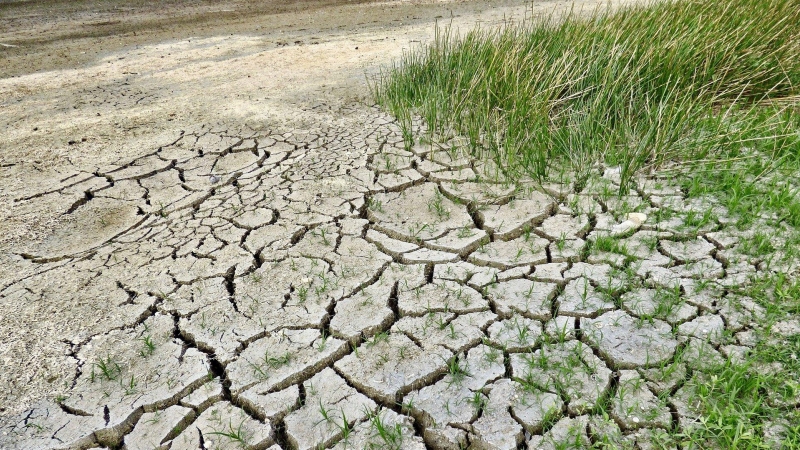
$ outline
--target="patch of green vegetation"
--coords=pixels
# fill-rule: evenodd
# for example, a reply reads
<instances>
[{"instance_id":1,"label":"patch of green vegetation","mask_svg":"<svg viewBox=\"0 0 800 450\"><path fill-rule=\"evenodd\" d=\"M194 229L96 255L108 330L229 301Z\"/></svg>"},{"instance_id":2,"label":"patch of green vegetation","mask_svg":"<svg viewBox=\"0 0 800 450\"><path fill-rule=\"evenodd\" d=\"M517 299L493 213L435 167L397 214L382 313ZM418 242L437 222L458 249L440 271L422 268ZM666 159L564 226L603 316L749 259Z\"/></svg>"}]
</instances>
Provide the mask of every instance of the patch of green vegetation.
<instances>
[{"instance_id":1,"label":"patch of green vegetation","mask_svg":"<svg viewBox=\"0 0 800 450\"><path fill-rule=\"evenodd\" d=\"M740 290L736 288L737 294L748 295L765 309L765 316L757 326L758 343L748 353L744 361L729 359L722 364L708 369L686 382L693 390L695 404L702 420L694 428L678 433L673 437L685 448L705 448L709 445L718 448L754 449L771 448L793 449L800 448L800 411L796 407L800 394L800 383L797 378L800 368L800 334L778 337L771 332L772 324L800 315L800 281L779 274L765 277ZM780 433L770 438L772 442L780 442L782 446L774 447L767 440L768 428L776 426Z\"/></svg>"},{"instance_id":2,"label":"patch of green vegetation","mask_svg":"<svg viewBox=\"0 0 800 450\"><path fill-rule=\"evenodd\" d=\"M262 359L256 363L248 362L249 366L253 369L255 375L263 379L269 378L269 370L273 370L289 364L292 359L292 355L288 352L276 357L277 356L271 356L268 349L264 354Z\"/></svg>"},{"instance_id":3,"label":"patch of green vegetation","mask_svg":"<svg viewBox=\"0 0 800 450\"><path fill-rule=\"evenodd\" d=\"M447 370L447 374L450 376L449 383L453 383L458 384L462 382L465 377L471 376L471 374L468 370L464 362L460 360L457 356L455 356L445 360Z\"/></svg>"},{"instance_id":4,"label":"patch of green vegetation","mask_svg":"<svg viewBox=\"0 0 800 450\"><path fill-rule=\"evenodd\" d=\"M444 196L437 189L433 198L429 201L428 206L429 211L435 214L438 220L441 221L449 220L451 214L444 202Z\"/></svg>"},{"instance_id":5,"label":"patch of green vegetation","mask_svg":"<svg viewBox=\"0 0 800 450\"><path fill-rule=\"evenodd\" d=\"M154 352L156 347L155 343L152 339L152 336L149 334L141 338L143 343L144 347L140 352L142 357L151 356Z\"/></svg>"},{"instance_id":6,"label":"patch of green vegetation","mask_svg":"<svg viewBox=\"0 0 800 450\"><path fill-rule=\"evenodd\" d=\"M368 443L366 448L370 450L375 449L399 450L403 442L403 427L398 423L391 425L381 417L380 412L366 411L368 420L372 431L372 435L378 438L379 442L372 442Z\"/></svg>"},{"instance_id":7,"label":"patch of green vegetation","mask_svg":"<svg viewBox=\"0 0 800 450\"><path fill-rule=\"evenodd\" d=\"M243 430L244 419L239 423L238 427L234 428L231 420L228 425L228 430L214 431L206 433L212 435L218 436L226 438L229 442L237 444L243 448L247 446L248 434L247 436L246 430Z\"/></svg>"},{"instance_id":8,"label":"patch of green vegetation","mask_svg":"<svg viewBox=\"0 0 800 450\"><path fill-rule=\"evenodd\" d=\"M110 355L105 358L101 358L92 365L91 377L91 381L95 382L95 369L98 369L100 378L110 381L116 380L122 374L122 367Z\"/></svg>"},{"instance_id":9,"label":"patch of green vegetation","mask_svg":"<svg viewBox=\"0 0 800 450\"><path fill-rule=\"evenodd\" d=\"M671 170L698 175L687 179L689 194L719 193L730 210L753 212L768 208L792 224L800 224L800 202L793 187L780 174L800 170L800 118L798 114L800 75L800 46L796 45L800 27L800 0L724 0L715 2L669 1L595 11L591 16L553 14L496 31L478 29L459 36L448 29L438 30L434 43L405 55L402 61L384 73L372 86L376 100L396 116L403 129L409 130L412 116L422 117L430 134L446 139L452 131L466 137L474 157L493 159L511 178L532 176L541 180L568 171L583 181L597 160L621 168L622 192L627 190L636 172L671 164Z\"/></svg>"}]
</instances>

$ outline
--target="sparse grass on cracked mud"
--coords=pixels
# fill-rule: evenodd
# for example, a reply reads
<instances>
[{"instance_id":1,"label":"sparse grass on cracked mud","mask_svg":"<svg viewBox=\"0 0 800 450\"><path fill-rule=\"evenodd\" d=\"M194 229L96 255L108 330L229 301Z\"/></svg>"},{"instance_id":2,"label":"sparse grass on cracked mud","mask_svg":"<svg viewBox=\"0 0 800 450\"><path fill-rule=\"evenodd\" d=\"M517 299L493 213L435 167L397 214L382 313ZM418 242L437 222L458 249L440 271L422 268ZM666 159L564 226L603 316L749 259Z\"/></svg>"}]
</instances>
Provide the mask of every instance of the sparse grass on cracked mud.
<instances>
[{"instance_id":1,"label":"sparse grass on cracked mud","mask_svg":"<svg viewBox=\"0 0 800 450\"><path fill-rule=\"evenodd\" d=\"M795 187L794 134L779 140L750 123L793 125L791 85L777 99L758 100L758 96L715 100L700 125L714 132L720 113L750 141L703 148L678 139L663 153L625 161L625 142L639 142L628 129L648 111L623 120L613 152L578 144L591 133L575 134L575 153L554 153L541 174L504 157L479 131L471 149L468 132L440 121L432 128L406 104L394 118L377 108L307 92L314 104L290 101L292 88L270 105L285 103L276 123L239 118L215 125L219 112L205 106L191 127L165 120L165 136L150 142L122 134L125 153L109 160L100 145L96 154L80 144L71 146L73 157L92 155L90 167L71 157L77 176L38 176L48 183L34 183L3 163L16 201L33 217L72 217L76 233L62 233L1 256L0 302L1 349L0 396L0 448L253 449L585 449L797 448L800 398L796 377L800 320L797 242L791 203ZM267 48L253 40L252 55L217 58L238 41L192 39L188 55L198 46L213 52L186 67L197 74L203 105L229 104L231 90L276 92L297 73L326 85L345 72L353 89L366 94L362 68L334 70L339 60L371 49L385 61L400 53L399 33L374 34L305 46ZM57 121L147 110L131 94L154 92L143 83L149 66L130 51L99 65L119 82L102 85L107 106L82 105ZM479 23L498 27L526 6L492 9ZM435 11L405 0L394 2L431 21L421 40L433 37ZM50 75L86 78L77 87L96 86L95 66ZM9 117L42 104L25 95L2 111ZM592 26L552 19L546 34ZM430 6L467 9L487 2L436 2ZM581 117L570 96L556 113ZM238 106L261 111L270 108L242 95ZM453 24L472 27L479 17L454 14ZM120 220L95 221L106 211L128 211ZM223 85L216 91L203 82L218 74ZM177 46L155 47L179 60ZM553 8L554 3L534 3L527 12ZM292 69L266 71L282 58ZM29 76L3 83L28 88ZM349 8L327 10L358 21ZM711 8L689 3L655 8ZM171 90L158 92L175 104L179 97ZM153 57L153 46L136 50ZM623 10L622 16L651 13Z\"/></svg>"},{"instance_id":2,"label":"sparse grass on cracked mud","mask_svg":"<svg viewBox=\"0 0 800 450\"><path fill-rule=\"evenodd\" d=\"M473 157L494 161L499 170L493 181L573 182L579 191L592 194L603 203L619 202L630 192L663 188L658 181L642 183L645 175L655 173L679 187L690 202L676 218L674 208L658 209L656 221L680 221L687 241L723 222L749 237L740 250L755 264L772 265L778 269L751 282L726 287L727 297L750 297L767 312L758 318L759 343L743 357L718 360L711 371L688 374L685 387L696 403L697 423L670 428L662 442L680 443L685 448L765 448L764 436L781 429L784 434L782 448L800 448L800 416L798 412L800 336L793 334L779 339L769 333L773 323L796 319L800 309L800 289L796 269L779 264L797 258L800 220L800 2L793 0L727 0L718 2L670 1L617 9L598 10L588 17L576 13L547 15L497 30L479 29L460 35L442 27L433 43L407 53L402 60L378 77L372 86L376 99L397 118L408 148L420 140L425 147L455 134L466 137L466 151ZM636 252L622 239L602 235L590 242L589 258L615 257L632 271ZM662 295L640 318L669 320L683 305L679 291ZM597 167L610 167L619 184L593 186ZM596 404L594 413L603 412L613 399ZM425 132L413 134L414 122L424 122ZM658 237L643 244L656 251ZM639 211L636 204L615 210ZM762 232L763 223L775 228Z\"/></svg>"},{"instance_id":3,"label":"sparse grass on cracked mud","mask_svg":"<svg viewBox=\"0 0 800 450\"><path fill-rule=\"evenodd\" d=\"M440 30L434 43L407 54L399 64L384 73L373 86L377 99L397 117L408 142L414 141L409 129L412 113L422 117L433 137L459 133L467 137L473 153L498 161L506 175L514 177L556 178L565 171L580 181L597 161L620 167L624 190L635 173L677 162L694 173L703 172L692 187L694 191L713 189L733 193L733 205L755 206L750 194L775 193L756 206L781 208L792 225L800 224L800 206L790 186L778 184L768 191L755 188L753 181L771 180L770 175L799 167L800 145L798 110L800 74L800 3L794 0L733 0L718 2L667 1L616 10L599 10L588 20L577 14L545 16L497 31L476 29L460 37L446 28Z\"/></svg>"}]
</instances>

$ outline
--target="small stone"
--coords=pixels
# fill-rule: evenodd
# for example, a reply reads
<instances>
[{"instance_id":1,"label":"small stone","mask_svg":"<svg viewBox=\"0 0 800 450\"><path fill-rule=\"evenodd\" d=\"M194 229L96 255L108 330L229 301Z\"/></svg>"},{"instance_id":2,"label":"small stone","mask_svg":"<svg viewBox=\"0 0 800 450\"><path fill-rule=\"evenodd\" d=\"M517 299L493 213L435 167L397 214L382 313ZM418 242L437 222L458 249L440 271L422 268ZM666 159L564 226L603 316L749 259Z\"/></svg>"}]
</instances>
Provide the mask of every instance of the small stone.
<instances>
[{"instance_id":1,"label":"small stone","mask_svg":"<svg viewBox=\"0 0 800 450\"><path fill-rule=\"evenodd\" d=\"M610 231L612 236L620 236L628 234L637 230L643 225L647 218L646 214L640 213L630 213L626 215L626 220L612 227Z\"/></svg>"},{"instance_id":2,"label":"small stone","mask_svg":"<svg viewBox=\"0 0 800 450\"><path fill-rule=\"evenodd\" d=\"M639 225L643 224L647 219L647 215L643 213L639 213L633 212L635 213L631 213L627 214L627 219L625 220L629 220Z\"/></svg>"}]
</instances>

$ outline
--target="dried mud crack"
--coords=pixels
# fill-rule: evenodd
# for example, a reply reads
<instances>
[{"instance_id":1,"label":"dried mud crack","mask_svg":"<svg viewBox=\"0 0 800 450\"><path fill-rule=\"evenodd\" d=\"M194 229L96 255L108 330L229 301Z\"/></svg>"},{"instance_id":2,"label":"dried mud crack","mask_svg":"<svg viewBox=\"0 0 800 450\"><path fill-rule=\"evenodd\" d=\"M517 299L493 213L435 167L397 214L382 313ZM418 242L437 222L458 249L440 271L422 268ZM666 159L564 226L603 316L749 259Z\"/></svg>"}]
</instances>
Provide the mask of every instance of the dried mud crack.
<instances>
[{"instance_id":1,"label":"dried mud crack","mask_svg":"<svg viewBox=\"0 0 800 450\"><path fill-rule=\"evenodd\" d=\"M255 449L370 448L559 448L607 441L620 448L645 448L665 432L691 428L696 420L690 380L704 375L714 360L747 351L752 325L763 312L754 302L733 295L728 288L760 270L736 252L742 235L720 221L695 230L680 220L688 210L678 189L654 188L654 179L640 179L636 191L622 200L605 195L619 180L599 174L579 192L570 185L514 186L486 181L488 167L467 157L456 140L406 148L397 125L378 109L355 105L337 126L287 131L188 131L146 155L37 195L80 192L85 195L66 212L73 215L100 202L128 210L115 231L77 252L54 255L21 254L34 269L2 286L2 301L41 301L52 295L82 295L117 307L123 316L100 332L78 335L67 341L74 377L57 398L44 401L2 424L2 448L251 448ZM618 224L634 209L651 217L639 228L618 232ZM53 281L79 280L80 291Z\"/></svg>"},{"instance_id":2,"label":"dried mud crack","mask_svg":"<svg viewBox=\"0 0 800 450\"><path fill-rule=\"evenodd\" d=\"M164 30L95 43L111 55L72 56L62 71L25 74L26 64L41 55L88 45L84 38L59 44L55 28L42 36L46 42L8 67L20 79L0 79L0 122L7 125L0 154L0 245L0 449L424 449L688 448L671 439L703 425L698 396L725 361L742 361L768 337L774 345L799 334L796 317L765 326L768 310L743 290L766 276L800 274L800 262L784 255L752 252L755 231L779 243L789 233L781 222L757 217L751 230L740 230L726 208L712 196L691 198L666 175L639 176L622 196L618 169L596 166L578 183L507 182L495 164L474 158L460 137L407 146L404 135L429 136L420 119L407 131L382 109L365 104L364 72L433 34L433 20L448 17L457 25L501 26L509 12L528 14L553 7L509 0L482 2L380 2L322 8L263 18L227 11L233 26L205 17L210 28L180 36ZM764 386L763 401L787 410L800 408L798 391ZM36 15L21 15L13 23L36 24ZM98 64L69 70L96 57ZM62 67L55 59L42 67Z\"/></svg>"}]
</instances>

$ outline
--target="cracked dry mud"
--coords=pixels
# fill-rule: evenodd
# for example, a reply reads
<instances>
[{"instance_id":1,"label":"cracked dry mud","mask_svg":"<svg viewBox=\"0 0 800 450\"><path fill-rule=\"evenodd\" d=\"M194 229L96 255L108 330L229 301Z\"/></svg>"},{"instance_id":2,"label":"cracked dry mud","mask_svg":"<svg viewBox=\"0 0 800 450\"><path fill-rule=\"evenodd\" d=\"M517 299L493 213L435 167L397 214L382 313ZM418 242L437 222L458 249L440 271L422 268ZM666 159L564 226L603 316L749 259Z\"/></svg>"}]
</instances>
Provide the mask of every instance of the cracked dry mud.
<instances>
[{"instance_id":1,"label":"cracked dry mud","mask_svg":"<svg viewBox=\"0 0 800 450\"><path fill-rule=\"evenodd\" d=\"M651 221L619 238L631 244L622 260L587 245L611 234L599 224L618 224L628 212L589 190L569 193L570 186L511 188L486 181L479 197L474 180L433 179L433 160L439 173L467 167L478 173L480 164L463 158L455 139L436 150L421 144L406 150L397 125L378 109L354 106L339 126L285 132L194 129L126 164L64 181L54 192L76 191L86 194L68 208L75 214L90 214L107 201L125 212L103 237L56 253L23 254L31 270L2 288L4 302L24 302L56 295L81 295L88 315L98 304L115 306L114 322L103 331L79 333L67 341L72 380L55 400L42 400L5 424L0 444L15 448L86 448L94 446L137 448L343 448L386 444L378 429L395 431L399 448L561 448L559 442L581 445L612 433L622 447L641 447L660 431L692 426L691 384L721 352L747 352L749 325L763 311L751 300L726 295L727 269L755 274L760 266L736 256L737 239L720 224L691 238L681 223ZM655 215L646 179L634 193L640 211ZM573 242L574 257L559 259L564 242ZM406 162L406 168L385 168L389 156ZM673 380L657 369L666 365L679 367ZM380 183L395 172L402 173L402 183ZM721 270L686 270L694 262ZM592 415L603 404L610 418ZM672 211L677 218L686 211L679 206ZM680 205L676 191L669 204Z\"/></svg>"},{"instance_id":2,"label":"cracked dry mud","mask_svg":"<svg viewBox=\"0 0 800 450\"><path fill-rule=\"evenodd\" d=\"M18 198L23 203L43 199L61 202L74 223L40 245L20 246L13 257L15 272L1 280L0 301L26 315L52 315L50 327L69 333L48 352L36 375L67 381L1 418L0 448L253 449L379 448L494 449L578 448L603 439L621 448L649 448L664 431L690 429L699 420L692 389L706 377L710 362L745 354L754 344L752 324L764 313L754 301L727 292L762 271L796 272L797 261L765 261L742 256L738 250L747 236L731 227L723 207L706 198L720 219L697 229L687 216L699 206L658 176L638 179L630 196L607 196L617 183L613 171L597 170L587 186L495 182L491 166L468 157L458 139L407 148L393 119L373 106L350 104L291 128L195 126L175 133L134 158L67 176L51 186ZM22 341L4 352L5 364L30 352ZM632 210L648 215L646 222L620 228ZM47 303L53 298L69 299L69 316ZM613 237L623 252L593 244Z\"/></svg>"}]
</instances>

